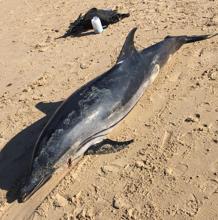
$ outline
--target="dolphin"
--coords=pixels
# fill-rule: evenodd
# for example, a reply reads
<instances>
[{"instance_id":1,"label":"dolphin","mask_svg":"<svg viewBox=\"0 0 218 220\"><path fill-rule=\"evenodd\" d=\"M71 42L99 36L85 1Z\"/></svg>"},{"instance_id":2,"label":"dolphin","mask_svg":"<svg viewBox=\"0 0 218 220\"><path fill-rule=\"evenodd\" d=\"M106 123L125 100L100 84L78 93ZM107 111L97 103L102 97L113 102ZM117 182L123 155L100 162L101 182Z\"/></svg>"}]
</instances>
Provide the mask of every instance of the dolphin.
<instances>
[{"instance_id":1,"label":"dolphin","mask_svg":"<svg viewBox=\"0 0 218 220\"><path fill-rule=\"evenodd\" d=\"M48 180L56 169L71 160L71 161L81 156L92 146L103 141L107 135L118 123L124 119L137 103L148 86L154 81L161 69L178 49L184 44L204 40L212 37L216 35L182 36L168 36L163 40L138 52L134 45L134 37L137 27L130 31L128 35L115 65L110 69L104 73L81 87L62 103L50 119L42 131L35 145L32 156L32 162L23 185L20 190L19 197L20 202L24 202Z\"/></svg>"}]
</instances>

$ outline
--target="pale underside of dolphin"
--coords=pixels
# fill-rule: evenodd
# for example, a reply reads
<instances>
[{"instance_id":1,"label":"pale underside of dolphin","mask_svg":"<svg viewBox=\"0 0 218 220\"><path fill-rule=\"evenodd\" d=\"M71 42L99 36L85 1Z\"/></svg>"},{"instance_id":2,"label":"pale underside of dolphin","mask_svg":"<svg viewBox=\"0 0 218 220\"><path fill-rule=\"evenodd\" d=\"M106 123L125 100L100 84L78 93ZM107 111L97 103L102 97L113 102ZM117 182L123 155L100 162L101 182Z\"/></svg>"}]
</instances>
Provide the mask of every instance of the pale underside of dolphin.
<instances>
[{"instance_id":1,"label":"pale underside of dolphin","mask_svg":"<svg viewBox=\"0 0 218 220\"><path fill-rule=\"evenodd\" d=\"M152 83L158 74L160 70L167 62L172 55L184 44L207 39L216 35L184 36L169 36L160 42L138 52L134 45L134 36L136 27L129 32L116 64L109 70L80 88L69 97L56 111L42 131L35 145L32 157L32 164L27 174L25 183L20 192L20 201L25 201L50 178L54 170L70 159L72 160L82 155L91 146L102 141L115 125L119 123L133 108L143 94L148 85Z\"/></svg>"}]
</instances>

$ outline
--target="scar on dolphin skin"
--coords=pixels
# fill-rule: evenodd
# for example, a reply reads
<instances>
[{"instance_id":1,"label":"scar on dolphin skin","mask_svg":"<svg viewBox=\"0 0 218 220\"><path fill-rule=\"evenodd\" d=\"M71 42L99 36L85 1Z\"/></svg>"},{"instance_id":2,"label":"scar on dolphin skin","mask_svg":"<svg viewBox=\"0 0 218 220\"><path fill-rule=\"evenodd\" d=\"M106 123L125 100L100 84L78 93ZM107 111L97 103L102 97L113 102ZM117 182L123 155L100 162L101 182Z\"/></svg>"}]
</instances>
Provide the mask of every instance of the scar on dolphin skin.
<instances>
[{"instance_id":1,"label":"scar on dolphin skin","mask_svg":"<svg viewBox=\"0 0 218 220\"><path fill-rule=\"evenodd\" d=\"M168 61L170 57L174 54L185 44L208 39L218 35L178 36L169 36L159 42L140 51L137 50L134 45L134 36L137 28L133 28L128 35L115 65L110 69L81 87L63 102L53 115L40 134L38 139L34 147L31 159L31 164L26 175L25 183L21 188L19 194L19 201L24 202L34 194L53 174L58 167L64 164L71 166L72 162L81 156L85 154L85 152L102 154L116 152L128 146L133 140L119 143L106 139L111 130L126 117L138 102L149 85L154 81L161 69ZM98 145L98 143L106 143L106 145ZM86 151L92 147L92 151ZM73 161L68 159L73 157Z\"/></svg>"},{"instance_id":2,"label":"scar on dolphin skin","mask_svg":"<svg viewBox=\"0 0 218 220\"><path fill-rule=\"evenodd\" d=\"M152 83L153 83L159 73L160 69L160 67L157 63L152 71L150 80L151 82Z\"/></svg>"}]
</instances>

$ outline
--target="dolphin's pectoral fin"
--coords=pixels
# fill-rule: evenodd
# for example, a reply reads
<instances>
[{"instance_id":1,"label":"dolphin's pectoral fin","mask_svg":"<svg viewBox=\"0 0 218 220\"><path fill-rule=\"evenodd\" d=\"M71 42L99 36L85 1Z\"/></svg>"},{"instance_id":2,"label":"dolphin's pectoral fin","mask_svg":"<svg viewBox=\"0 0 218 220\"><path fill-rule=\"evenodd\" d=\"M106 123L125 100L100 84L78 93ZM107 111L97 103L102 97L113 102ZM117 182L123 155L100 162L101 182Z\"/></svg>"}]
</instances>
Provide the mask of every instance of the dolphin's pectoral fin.
<instances>
[{"instance_id":1,"label":"dolphin's pectoral fin","mask_svg":"<svg viewBox=\"0 0 218 220\"><path fill-rule=\"evenodd\" d=\"M129 33L127 37L120 53L117 60L117 63L134 54L138 52L137 51L134 45L134 36L137 29L138 28L133 28Z\"/></svg>"},{"instance_id":2,"label":"dolphin's pectoral fin","mask_svg":"<svg viewBox=\"0 0 218 220\"><path fill-rule=\"evenodd\" d=\"M97 144L93 145L86 151L85 155L104 154L115 153L128 147L134 141L133 139L126 141L121 142L115 141L108 139L106 139L101 142Z\"/></svg>"}]
</instances>

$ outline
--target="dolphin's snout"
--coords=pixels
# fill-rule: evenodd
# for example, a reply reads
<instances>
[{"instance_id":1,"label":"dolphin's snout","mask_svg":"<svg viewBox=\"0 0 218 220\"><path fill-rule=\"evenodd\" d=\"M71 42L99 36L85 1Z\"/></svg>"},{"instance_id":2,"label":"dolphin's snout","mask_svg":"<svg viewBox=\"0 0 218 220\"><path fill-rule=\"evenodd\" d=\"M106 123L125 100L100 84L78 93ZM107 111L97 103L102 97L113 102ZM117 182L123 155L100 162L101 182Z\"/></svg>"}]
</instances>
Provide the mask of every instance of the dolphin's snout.
<instances>
[{"instance_id":1,"label":"dolphin's snout","mask_svg":"<svg viewBox=\"0 0 218 220\"><path fill-rule=\"evenodd\" d=\"M22 202L21 203L26 201L41 187L50 179L52 175L50 174L46 176L35 183L29 182L29 181L21 188L18 198L18 202Z\"/></svg>"}]
</instances>

